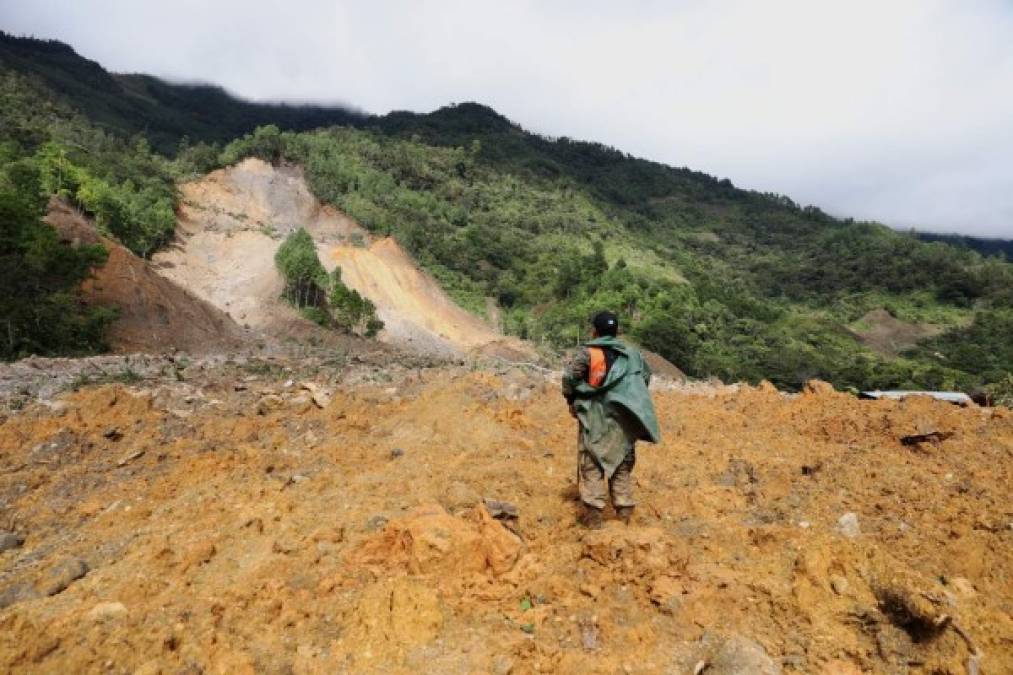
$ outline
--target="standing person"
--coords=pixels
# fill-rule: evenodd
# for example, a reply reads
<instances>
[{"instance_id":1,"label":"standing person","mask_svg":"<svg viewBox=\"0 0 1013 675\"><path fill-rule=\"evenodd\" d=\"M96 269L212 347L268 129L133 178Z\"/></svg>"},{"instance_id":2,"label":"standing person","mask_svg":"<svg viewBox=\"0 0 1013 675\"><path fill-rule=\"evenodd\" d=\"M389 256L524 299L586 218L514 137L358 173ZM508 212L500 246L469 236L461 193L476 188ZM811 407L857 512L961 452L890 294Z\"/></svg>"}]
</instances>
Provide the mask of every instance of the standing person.
<instances>
[{"instance_id":1,"label":"standing person","mask_svg":"<svg viewBox=\"0 0 1013 675\"><path fill-rule=\"evenodd\" d=\"M562 381L562 392L568 404L571 415L579 421L578 460L577 480L582 509L579 521L588 528L597 529L602 526L602 513L610 494L617 516L629 524L636 503L633 498L632 471L635 464L635 444L638 439L658 443L660 435L653 405L648 390L651 372L639 351L625 344L617 338L619 319L613 312L601 311L592 318L593 339L584 345L566 367Z\"/></svg>"}]
</instances>

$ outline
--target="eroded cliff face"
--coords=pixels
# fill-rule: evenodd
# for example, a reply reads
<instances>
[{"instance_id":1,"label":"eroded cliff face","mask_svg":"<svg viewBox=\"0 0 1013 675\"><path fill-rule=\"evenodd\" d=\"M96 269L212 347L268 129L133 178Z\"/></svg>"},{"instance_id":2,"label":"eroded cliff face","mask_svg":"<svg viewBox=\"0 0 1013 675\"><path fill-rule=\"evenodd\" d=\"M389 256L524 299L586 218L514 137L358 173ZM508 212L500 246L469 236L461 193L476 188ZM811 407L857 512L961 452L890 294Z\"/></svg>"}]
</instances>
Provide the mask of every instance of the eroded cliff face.
<instances>
[{"instance_id":1,"label":"eroded cliff face","mask_svg":"<svg viewBox=\"0 0 1013 675\"><path fill-rule=\"evenodd\" d=\"M305 321L280 299L283 283L274 263L274 255L286 236L302 226L315 240L321 262L329 272L340 265L344 282L372 301L386 326L379 339L412 351L448 355L487 352L514 358L531 358L533 350L518 340L506 338L488 324L455 304L429 275L419 268L393 239L373 240L362 227L333 207L321 205L309 191L299 167L277 167L252 158L181 186L182 202L176 242L152 257L157 272L229 315L238 324L276 336L290 336Z\"/></svg>"}]
</instances>

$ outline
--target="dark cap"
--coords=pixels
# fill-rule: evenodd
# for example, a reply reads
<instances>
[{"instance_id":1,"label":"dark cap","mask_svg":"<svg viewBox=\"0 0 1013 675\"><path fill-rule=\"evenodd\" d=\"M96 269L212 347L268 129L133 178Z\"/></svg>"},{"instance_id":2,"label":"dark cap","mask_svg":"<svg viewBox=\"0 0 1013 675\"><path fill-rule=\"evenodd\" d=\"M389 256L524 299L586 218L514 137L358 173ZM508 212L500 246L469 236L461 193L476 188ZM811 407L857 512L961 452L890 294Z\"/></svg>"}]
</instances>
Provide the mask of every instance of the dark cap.
<instances>
[{"instance_id":1,"label":"dark cap","mask_svg":"<svg viewBox=\"0 0 1013 675\"><path fill-rule=\"evenodd\" d=\"M618 331L619 325L618 317L613 313L609 311L602 311L593 316L592 323L597 332L601 336L616 336Z\"/></svg>"}]
</instances>

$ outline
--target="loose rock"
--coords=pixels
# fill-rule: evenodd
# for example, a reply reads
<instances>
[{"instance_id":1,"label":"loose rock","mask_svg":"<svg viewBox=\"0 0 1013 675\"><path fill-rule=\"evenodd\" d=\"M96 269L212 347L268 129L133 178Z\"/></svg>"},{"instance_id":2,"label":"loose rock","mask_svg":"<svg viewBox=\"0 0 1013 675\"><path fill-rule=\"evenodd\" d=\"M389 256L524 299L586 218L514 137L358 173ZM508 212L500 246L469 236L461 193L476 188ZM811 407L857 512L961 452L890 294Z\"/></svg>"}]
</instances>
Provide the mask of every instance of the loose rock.
<instances>
[{"instance_id":1,"label":"loose rock","mask_svg":"<svg viewBox=\"0 0 1013 675\"><path fill-rule=\"evenodd\" d=\"M860 536L861 532L857 515L852 511L841 516L838 521L836 528L837 532L850 539Z\"/></svg>"},{"instance_id":2,"label":"loose rock","mask_svg":"<svg viewBox=\"0 0 1013 675\"><path fill-rule=\"evenodd\" d=\"M838 595L843 595L848 591L849 587L847 579L839 575L833 575L830 580L830 584L833 591Z\"/></svg>"},{"instance_id":3,"label":"loose rock","mask_svg":"<svg viewBox=\"0 0 1013 675\"><path fill-rule=\"evenodd\" d=\"M365 526L366 530L372 532L383 528L387 524L389 520L387 516L381 514L377 514L368 519Z\"/></svg>"},{"instance_id":4,"label":"loose rock","mask_svg":"<svg viewBox=\"0 0 1013 675\"><path fill-rule=\"evenodd\" d=\"M18 548L24 543L24 536L10 532L0 532L0 552Z\"/></svg>"},{"instance_id":5,"label":"loose rock","mask_svg":"<svg viewBox=\"0 0 1013 675\"><path fill-rule=\"evenodd\" d=\"M121 602L104 602L96 604L89 612L89 617L95 620L101 621L118 618L127 614L127 609Z\"/></svg>"},{"instance_id":6,"label":"loose rock","mask_svg":"<svg viewBox=\"0 0 1013 675\"><path fill-rule=\"evenodd\" d=\"M499 655L493 659L492 670L493 675L511 675L514 668L514 663L512 659L505 655Z\"/></svg>"},{"instance_id":7,"label":"loose rock","mask_svg":"<svg viewBox=\"0 0 1013 675\"><path fill-rule=\"evenodd\" d=\"M459 481L455 481L449 486L447 490L440 499L440 503L451 513L472 507L480 501L481 497L476 491L466 484Z\"/></svg>"},{"instance_id":8,"label":"loose rock","mask_svg":"<svg viewBox=\"0 0 1013 675\"><path fill-rule=\"evenodd\" d=\"M22 601L34 599L40 597L40 593L35 588L30 585L25 583L20 583L4 588L0 593L0 610L6 607Z\"/></svg>"},{"instance_id":9,"label":"loose rock","mask_svg":"<svg viewBox=\"0 0 1013 675\"><path fill-rule=\"evenodd\" d=\"M778 675L781 671L781 667L773 661L762 646L756 642L736 634L719 646L705 671L714 675Z\"/></svg>"},{"instance_id":10,"label":"loose rock","mask_svg":"<svg viewBox=\"0 0 1013 675\"><path fill-rule=\"evenodd\" d=\"M490 515L496 519L505 520L513 519L516 520L519 516L519 511L516 505L509 502L490 499L486 498L484 501L485 506Z\"/></svg>"},{"instance_id":11,"label":"loose rock","mask_svg":"<svg viewBox=\"0 0 1013 675\"><path fill-rule=\"evenodd\" d=\"M42 578L37 585L38 591L44 595L51 596L59 593L66 589L70 584L86 575L89 570L87 563L80 559L70 558L62 561L50 569Z\"/></svg>"},{"instance_id":12,"label":"loose rock","mask_svg":"<svg viewBox=\"0 0 1013 675\"><path fill-rule=\"evenodd\" d=\"M258 402L256 406L256 413L259 415L265 415L272 411L277 410L284 405L284 401L279 395L269 394L262 397Z\"/></svg>"}]
</instances>

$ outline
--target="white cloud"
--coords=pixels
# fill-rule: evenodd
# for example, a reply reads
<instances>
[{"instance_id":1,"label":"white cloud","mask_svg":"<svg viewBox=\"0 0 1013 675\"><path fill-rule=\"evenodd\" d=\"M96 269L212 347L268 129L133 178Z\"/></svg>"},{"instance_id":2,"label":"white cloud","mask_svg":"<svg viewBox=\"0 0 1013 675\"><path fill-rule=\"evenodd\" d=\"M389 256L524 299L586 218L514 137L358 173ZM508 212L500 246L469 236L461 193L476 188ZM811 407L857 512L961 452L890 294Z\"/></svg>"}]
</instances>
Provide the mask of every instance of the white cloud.
<instances>
[{"instance_id":1,"label":"white cloud","mask_svg":"<svg viewBox=\"0 0 1013 675\"><path fill-rule=\"evenodd\" d=\"M61 39L112 69L216 82L248 98L342 101L379 114L394 109L428 111L452 101L474 100L486 103L533 131L601 141L639 155L728 177L740 186L780 192L840 215L883 220L895 225L1013 237L1013 125L1013 7L1004 1L911 0L831 2L811 0L648 2L346 2L294 0L284 3L179 0L175 2L8 0L1 11L7 29Z\"/></svg>"}]
</instances>

